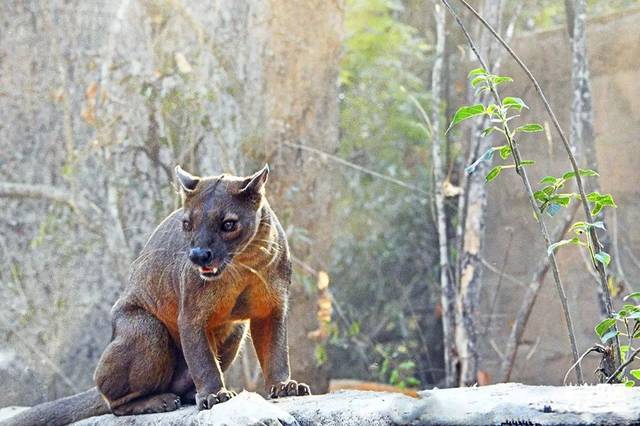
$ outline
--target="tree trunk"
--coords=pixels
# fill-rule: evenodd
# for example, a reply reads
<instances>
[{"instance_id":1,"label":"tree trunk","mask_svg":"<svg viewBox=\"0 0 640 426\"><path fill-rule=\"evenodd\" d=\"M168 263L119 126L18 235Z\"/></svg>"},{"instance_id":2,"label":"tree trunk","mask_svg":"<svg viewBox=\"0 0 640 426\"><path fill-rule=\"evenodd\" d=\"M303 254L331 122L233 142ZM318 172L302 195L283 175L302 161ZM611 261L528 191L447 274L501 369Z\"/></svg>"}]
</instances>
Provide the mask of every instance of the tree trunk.
<instances>
[{"instance_id":1,"label":"tree trunk","mask_svg":"<svg viewBox=\"0 0 640 426\"><path fill-rule=\"evenodd\" d=\"M456 374L457 358L455 348L455 315L456 289L453 283L449 259L447 223L447 213L445 208L444 181L444 173L441 149L442 138L441 113L443 81L443 65L445 53L445 32L446 16L445 9L436 2L434 14L436 26L436 44L435 59L432 72L432 91L433 101L431 122L432 126L432 157L434 180L434 193L436 212L438 237L442 318L445 377L445 386L450 387L456 386Z\"/></svg>"},{"instance_id":2,"label":"tree trunk","mask_svg":"<svg viewBox=\"0 0 640 426\"><path fill-rule=\"evenodd\" d=\"M485 176L489 168L489 162L481 162L473 173L465 177L464 194L461 207L463 228L462 233L462 244L458 280L458 297L456 313L456 344L459 360L459 386L472 386L477 381L478 365L479 360L478 356L476 328L477 311L482 282L482 266L480 260L484 236L487 195L487 188L485 184ZM491 147L492 137L481 137L480 134L486 123L483 118L480 126L474 126L471 131L471 150L467 165L474 161ZM486 1L484 14L489 22L498 26L500 21L502 9L502 1ZM495 41L482 32L479 45L484 49L483 56L487 58L489 64L495 63ZM472 103L481 102L476 96ZM489 72L498 73L498 69L493 69Z\"/></svg>"},{"instance_id":3,"label":"tree trunk","mask_svg":"<svg viewBox=\"0 0 640 426\"><path fill-rule=\"evenodd\" d=\"M598 171L598 163L595 142L593 102L588 61L586 26L587 5L585 0L565 0L565 5L568 31L571 43L572 61L572 94L570 142L574 149L578 163L589 169ZM600 192L599 178L596 176L585 179L585 188L588 193L594 191ZM601 287L596 285L601 316L607 317L607 303ZM602 233L601 242L604 246L604 251L610 253L610 240L607 233ZM605 210L604 209L593 219L605 222ZM610 271L615 273L613 262Z\"/></svg>"}]
</instances>

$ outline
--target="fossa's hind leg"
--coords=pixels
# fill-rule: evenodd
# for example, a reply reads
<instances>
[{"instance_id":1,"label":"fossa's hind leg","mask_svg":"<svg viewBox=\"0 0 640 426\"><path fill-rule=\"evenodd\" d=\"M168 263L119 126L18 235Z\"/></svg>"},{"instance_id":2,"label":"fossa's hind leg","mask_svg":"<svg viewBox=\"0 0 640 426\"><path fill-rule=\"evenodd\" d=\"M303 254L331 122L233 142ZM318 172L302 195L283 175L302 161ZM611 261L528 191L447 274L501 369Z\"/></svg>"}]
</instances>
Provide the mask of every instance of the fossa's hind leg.
<instances>
[{"instance_id":1,"label":"fossa's hind leg","mask_svg":"<svg viewBox=\"0 0 640 426\"><path fill-rule=\"evenodd\" d=\"M117 415L125 415L169 411L180 408L180 397L168 392L175 366L175 348L168 332L162 323L155 317L139 307L118 302L113 311L113 338L101 358L95 373L95 379L98 389L107 401L113 413Z\"/></svg>"}]
</instances>

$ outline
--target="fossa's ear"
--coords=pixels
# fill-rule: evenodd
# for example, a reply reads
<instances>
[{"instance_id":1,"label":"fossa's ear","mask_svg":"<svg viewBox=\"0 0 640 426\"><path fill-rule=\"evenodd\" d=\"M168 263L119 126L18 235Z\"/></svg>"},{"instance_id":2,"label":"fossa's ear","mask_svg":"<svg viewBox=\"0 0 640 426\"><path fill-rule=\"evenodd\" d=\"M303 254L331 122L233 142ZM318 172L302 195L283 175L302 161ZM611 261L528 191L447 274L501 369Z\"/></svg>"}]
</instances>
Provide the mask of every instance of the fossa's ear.
<instances>
[{"instance_id":1,"label":"fossa's ear","mask_svg":"<svg viewBox=\"0 0 640 426\"><path fill-rule=\"evenodd\" d=\"M268 164L265 164L263 168L259 171L250 176L245 179L245 183L240 192L241 194L254 195L258 194L263 195L265 191L264 187L268 179L269 172L270 170Z\"/></svg>"},{"instance_id":2,"label":"fossa's ear","mask_svg":"<svg viewBox=\"0 0 640 426\"><path fill-rule=\"evenodd\" d=\"M182 193L186 195L194 191L201 179L197 176L195 176L183 170L179 164L175 168L175 172L176 178L178 182Z\"/></svg>"}]
</instances>

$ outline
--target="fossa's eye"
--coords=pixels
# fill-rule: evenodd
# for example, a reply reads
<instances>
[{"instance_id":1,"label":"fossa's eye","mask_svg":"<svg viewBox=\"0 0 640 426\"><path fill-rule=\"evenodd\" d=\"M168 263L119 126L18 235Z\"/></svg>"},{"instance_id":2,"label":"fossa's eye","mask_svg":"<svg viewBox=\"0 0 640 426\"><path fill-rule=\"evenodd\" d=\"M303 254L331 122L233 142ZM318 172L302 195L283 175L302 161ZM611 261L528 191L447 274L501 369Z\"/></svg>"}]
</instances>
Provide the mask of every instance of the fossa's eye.
<instances>
[{"instance_id":1,"label":"fossa's eye","mask_svg":"<svg viewBox=\"0 0 640 426\"><path fill-rule=\"evenodd\" d=\"M226 220L222 223L221 227L221 231L229 233L235 231L237 228L237 221L235 220Z\"/></svg>"},{"instance_id":2,"label":"fossa's eye","mask_svg":"<svg viewBox=\"0 0 640 426\"><path fill-rule=\"evenodd\" d=\"M182 223L182 227L185 232L190 232L192 229L192 222L187 219L183 219Z\"/></svg>"}]
</instances>

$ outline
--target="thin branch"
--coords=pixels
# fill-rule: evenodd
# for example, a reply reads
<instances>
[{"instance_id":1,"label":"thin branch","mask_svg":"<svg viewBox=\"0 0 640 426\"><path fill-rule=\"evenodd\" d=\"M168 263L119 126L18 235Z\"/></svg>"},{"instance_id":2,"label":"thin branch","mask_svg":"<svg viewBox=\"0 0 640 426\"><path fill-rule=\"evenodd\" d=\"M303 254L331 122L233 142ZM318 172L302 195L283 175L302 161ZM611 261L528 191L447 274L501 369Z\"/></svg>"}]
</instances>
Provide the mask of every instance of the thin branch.
<instances>
[{"instance_id":1,"label":"thin branch","mask_svg":"<svg viewBox=\"0 0 640 426\"><path fill-rule=\"evenodd\" d=\"M509 281L519 286L524 288L528 286L528 284L512 275L508 274L502 270L490 264L484 257L480 257L480 260L483 266L484 266L491 271Z\"/></svg>"},{"instance_id":2,"label":"thin branch","mask_svg":"<svg viewBox=\"0 0 640 426\"><path fill-rule=\"evenodd\" d=\"M15 198L48 199L47 200L66 205L76 212L79 212L88 210L88 205L82 201L78 200L73 193L61 188L56 188L48 185L36 184L25 184L6 182L0 182L0 197Z\"/></svg>"},{"instance_id":3,"label":"thin branch","mask_svg":"<svg viewBox=\"0 0 640 426\"><path fill-rule=\"evenodd\" d=\"M624 284L624 286L628 287L629 283L627 280L626 275L624 271L621 259L621 255L619 247L618 236L618 217L617 210L614 210L610 220L612 237L611 241L612 255L615 262L618 273L620 279Z\"/></svg>"},{"instance_id":4,"label":"thin branch","mask_svg":"<svg viewBox=\"0 0 640 426\"><path fill-rule=\"evenodd\" d=\"M532 278L522 298L522 302L511 328L511 332L507 341L505 352L505 357L500 368L501 374L501 381L505 382L509 381L515 362L516 355L529 318L538 295L550 266L550 256L544 256ZM578 205L574 203L554 232L553 236L555 240L561 239L568 230L578 209Z\"/></svg>"},{"instance_id":5,"label":"thin branch","mask_svg":"<svg viewBox=\"0 0 640 426\"><path fill-rule=\"evenodd\" d=\"M489 342L491 347L492 347L501 360L504 361L504 354L501 352L496 343L492 338Z\"/></svg>"},{"instance_id":6,"label":"thin branch","mask_svg":"<svg viewBox=\"0 0 640 426\"><path fill-rule=\"evenodd\" d=\"M582 354L576 363L573 364L568 370L565 375L563 379L563 386L566 386L568 377L571 372L586 356L592 352L604 353L606 350L600 345L594 345Z\"/></svg>"},{"instance_id":7,"label":"thin branch","mask_svg":"<svg viewBox=\"0 0 640 426\"><path fill-rule=\"evenodd\" d=\"M509 228L509 238L504 252L502 265L500 271L498 275L498 281L495 288L491 303L488 317L484 329L484 333L486 334L492 322L500 292L502 285L506 267L507 266L510 253L510 250L513 239L513 228ZM480 260L484 263L485 259Z\"/></svg>"},{"instance_id":8,"label":"thin branch","mask_svg":"<svg viewBox=\"0 0 640 426\"><path fill-rule=\"evenodd\" d=\"M380 179L419 193L427 196L431 195L428 191L390 176L382 174L364 167L358 165L336 156L312 147L306 146L301 144L286 142L282 142L282 145L295 149L299 149L305 151L313 153L319 156L323 159L328 159L345 166Z\"/></svg>"},{"instance_id":9,"label":"thin branch","mask_svg":"<svg viewBox=\"0 0 640 426\"><path fill-rule=\"evenodd\" d=\"M579 167L571 149L571 146L554 113L542 89L530 70L508 44L480 14L465 0L459 0L484 26L500 43L507 51L525 73L532 83L561 139L566 152L571 164L572 169L575 174L575 178L578 188L586 220L589 223L593 223L593 219L582 179L579 172ZM608 286L608 282L605 267L603 263L597 262L597 268L600 279L600 285L605 299L607 310L607 315L610 317L613 311L612 302ZM598 251L602 249L602 245L599 240L595 226L589 229L589 235L594 246L594 250ZM619 344L617 347L618 362L620 359Z\"/></svg>"},{"instance_id":10,"label":"thin branch","mask_svg":"<svg viewBox=\"0 0 640 426\"><path fill-rule=\"evenodd\" d=\"M512 151L512 155L517 172L521 178L535 217L547 247L552 244L543 216L540 214L526 170L522 167L519 149L516 141L512 138L507 121L503 123L507 140ZM548 255L556 286L567 326L572 354L575 362L579 359L573 323L564 288L560 276L555 256L553 252ZM447 0L442 0L454 17L462 29L472 49L483 68L489 73L486 63L479 53L474 43L460 19L451 8ZM489 83L490 90L498 106L502 104L501 99L494 85ZM579 364L576 367L576 372L578 383L583 383L582 371ZM473 10L474 14L483 21L483 25L491 27L492 34L496 35L492 27L479 15ZM464 0L461 0L467 7L473 9ZM501 37L498 39L504 42Z\"/></svg>"}]
</instances>

